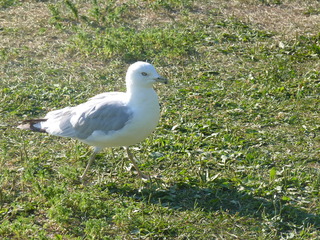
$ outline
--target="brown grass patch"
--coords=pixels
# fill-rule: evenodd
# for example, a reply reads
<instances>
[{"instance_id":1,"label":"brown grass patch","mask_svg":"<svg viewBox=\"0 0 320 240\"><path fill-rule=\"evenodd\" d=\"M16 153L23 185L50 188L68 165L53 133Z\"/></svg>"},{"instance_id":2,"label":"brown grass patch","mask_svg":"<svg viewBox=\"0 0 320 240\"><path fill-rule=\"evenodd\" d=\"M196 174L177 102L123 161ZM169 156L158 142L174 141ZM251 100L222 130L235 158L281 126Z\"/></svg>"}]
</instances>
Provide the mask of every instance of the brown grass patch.
<instances>
[{"instance_id":1,"label":"brown grass patch","mask_svg":"<svg viewBox=\"0 0 320 240\"><path fill-rule=\"evenodd\" d=\"M35 3L29 3L25 3L20 6L12 8L6 9L0 13L1 24L3 31L2 38L0 42L0 47L5 48L17 48L26 47L35 50L45 46L49 45L53 46L61 41L61 33L58 41L55 29L50 25L48 21L50 17L51 17L46 4L41 2ZM14 41L11 40L14 38Z\"/></svg>"},{"instance_id":2,"label":"brown grass patch","mask_svg":"<svg viewBox=\"0 0 320 240\"><path fill-rule=\"evenodd\" d=\"M222 9L224 15L232 16L257 25L262 28L268 31L275 32L281 38L290 39L294 38L298 35L304 35L313 34L320 29L320 14L307 14L312 9L320 9L320 1L292 1L277 5L273 5L257 4L258 1L233 1L226 3Z\"/></svg>"}]
</instances>

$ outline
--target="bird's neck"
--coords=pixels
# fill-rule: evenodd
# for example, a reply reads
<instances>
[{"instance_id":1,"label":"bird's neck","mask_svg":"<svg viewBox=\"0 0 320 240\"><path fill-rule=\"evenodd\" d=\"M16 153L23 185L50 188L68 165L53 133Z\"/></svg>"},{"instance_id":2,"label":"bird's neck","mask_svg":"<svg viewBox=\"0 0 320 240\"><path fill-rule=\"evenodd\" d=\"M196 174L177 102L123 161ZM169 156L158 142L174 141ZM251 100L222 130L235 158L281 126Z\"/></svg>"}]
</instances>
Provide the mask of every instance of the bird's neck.
<instances>
[{"instance_id":1,"label":"bird's neck","mask_svg":"<svg viewBox=\"0 0 320 240\"><path fill-rule=\"evenodd\" d=\"M132 88L129 88L127 89L127 93L129 98L129 102L133 104L139 104L139 105L143 104L147 102L151 102L158 101L158 98L156 93L152 87L144 88L146 87L136 87Z\"/></svg>"}]
</instances>

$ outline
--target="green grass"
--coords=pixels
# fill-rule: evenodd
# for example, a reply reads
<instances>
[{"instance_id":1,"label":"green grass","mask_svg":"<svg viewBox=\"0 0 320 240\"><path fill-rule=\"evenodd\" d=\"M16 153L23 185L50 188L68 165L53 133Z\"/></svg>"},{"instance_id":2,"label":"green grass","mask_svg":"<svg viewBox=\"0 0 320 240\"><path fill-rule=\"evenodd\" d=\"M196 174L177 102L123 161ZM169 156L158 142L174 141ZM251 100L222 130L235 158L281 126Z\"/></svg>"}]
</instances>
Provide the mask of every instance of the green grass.
<instances>
[{"instance_id":1,"label":"green grass","mask_svg":"<svg viewBox=\"0 0 320 240\"><path fill-rule=\"evenodd\" d=\"M318 239L320 227L320 163L320 64L320 43L318 1L263 1L255 0L229 1L225 0L203 1L180 0L172 1L92 1L2 1L0 11L5 23L1 26L0 51L1 90L0 95L0 239ZM91 148L74 140L22 131L14 128L22 119L44 116L47 111L81 103L96 94L106 91L124 91L124 75L129 64L138 60L147 60L153 63L159 72L172 82L167 86L156 86L162 109L161 120L154 134L133 148L143 172L162 177L142 182L132 170L124 152L121 148L109 149L99 154L88 175L88 183L80 183L79 178L91 153ZM271 18L246 17L249 9L265 9ZM286 34L286 23L300 19L301 24L294 34ZM279 10L286 11L291 18L280 21L272 13ZM314 24L307 24L312 16Z\"/></svg>"}]
</instances>

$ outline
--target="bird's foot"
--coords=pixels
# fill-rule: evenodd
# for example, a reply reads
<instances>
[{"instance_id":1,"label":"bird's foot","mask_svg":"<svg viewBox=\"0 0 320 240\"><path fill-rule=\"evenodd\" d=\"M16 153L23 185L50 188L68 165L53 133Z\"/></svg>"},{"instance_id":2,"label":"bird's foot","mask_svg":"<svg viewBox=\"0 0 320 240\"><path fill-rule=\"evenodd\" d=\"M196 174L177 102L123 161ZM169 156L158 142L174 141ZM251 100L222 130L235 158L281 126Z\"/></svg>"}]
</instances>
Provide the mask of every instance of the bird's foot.
<instances>
[{"instance_id":1,"label":"bird's foot","mask_svg":"<svg viewBox=\"0 0 320 240\"><path fill-rule=\"evenodd\" d=\"M151 176L140 173L139 175L142 180L150 180L151 178Z\"/></svg>"}]
</instances>

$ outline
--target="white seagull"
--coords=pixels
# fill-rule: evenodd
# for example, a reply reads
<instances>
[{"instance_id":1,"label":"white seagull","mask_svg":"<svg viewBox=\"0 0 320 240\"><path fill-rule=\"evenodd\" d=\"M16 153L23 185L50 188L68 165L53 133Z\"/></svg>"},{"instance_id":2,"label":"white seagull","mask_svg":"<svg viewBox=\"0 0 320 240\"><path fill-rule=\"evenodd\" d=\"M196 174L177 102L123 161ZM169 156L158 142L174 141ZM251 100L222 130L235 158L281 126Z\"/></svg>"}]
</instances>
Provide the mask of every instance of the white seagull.
<instances>
[{"instance_id":1,"label":"white seagull","mask_svg":"<svg viewBox=\"0 0 320 240\"><path fill-rule=\"evenodd\" d=\"M126 76L126 92L108 92L99 94L91 98L86 102L73 107L66 107L62 109L48 112L44 118L40 119L25 120L17 128L39 132L43 132L57 136L74 138L94 147L94 151L83 173L80 178L84 179L87 172L97 153L107 147L125 147L129 158L132 162L140 177L149 179L149 177L142 174L135 161L132 154L129 150L129 146L133 145L140 142L153 132L158 123L160 115L160 109L157 95L153 88L153 84L157 82L168 83L167 79L159 75L153 65L148 63L139 61L131 65L128 69Z\"/></svg>"}]
</instances>

